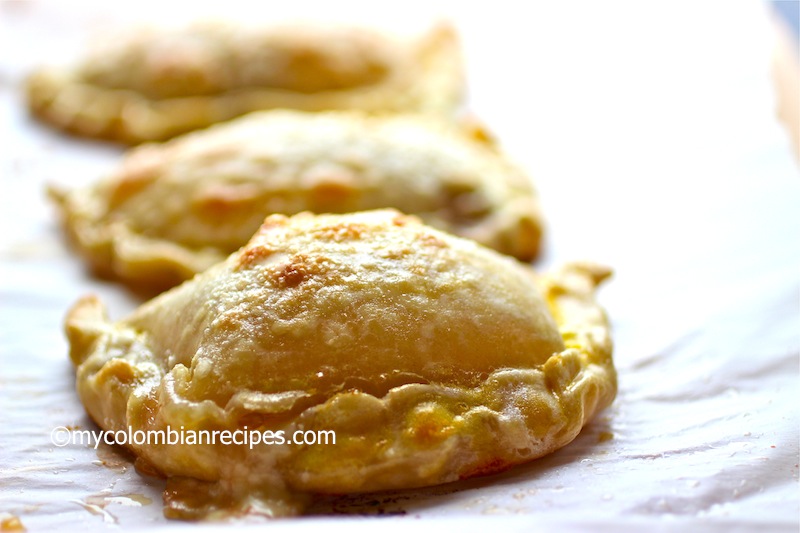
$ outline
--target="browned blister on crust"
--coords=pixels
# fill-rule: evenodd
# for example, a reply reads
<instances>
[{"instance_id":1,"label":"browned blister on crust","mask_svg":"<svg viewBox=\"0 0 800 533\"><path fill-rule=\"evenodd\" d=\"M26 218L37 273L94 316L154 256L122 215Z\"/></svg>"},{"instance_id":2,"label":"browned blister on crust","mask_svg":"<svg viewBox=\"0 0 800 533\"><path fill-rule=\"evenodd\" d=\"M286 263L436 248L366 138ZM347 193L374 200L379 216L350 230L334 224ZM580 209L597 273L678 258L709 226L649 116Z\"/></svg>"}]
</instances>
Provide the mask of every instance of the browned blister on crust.
<instances>
[{"instance_id":1,"label":"browned blister on crust","mask_svg":"<svg viewBox=\"0 0 800 533\"><path fill-rule=\"evenodd\" d=\"M529 178L519 168L509 162L497 148L450 123L421 115L370 115L354 111L317 113L277 110L257 113L158 145L144 145L129 152L116 172L94 185L69 192L54 192L67 230L76 246L98 273L150 290L167 289L212 265L244 245L269 213L295 214L299 212L340 213L390 207L418 216L430 225L471 239L522 260L530 260L538 254L543 229L538 201Z\"/></svg>"},{"instance_id":2,"label":"browned blister on crust","mask_svg":"<svg viewBox=\"0 0 800 533\"><path fill-rule=\"evenodd\" d=\"M452 116L462 102L463 78L459 48L454 29L442 23L415 40L394 38L363 29L315 26L285 26L258 28L219 22L199 24L180 30L141 28L107 41L73 68L44 67L31 74L26 83L28 106L34 114L57 127L81 135L131 143L162 140L257 110L283 108L317 111L336 109L359 109L372 112L411 111Z\"/></svg>"},{"instance_id":3,"label":"browned blister on crust","mask_svg":"<svg viewBox=\"0 0 800 533\"><path fill-rule=\"evenodd\" d=\"M391 209L344 215L271 215L247 245L198 277L148 302L123 321L110 322L96 297L79 300L66 318L79 395L92 418L106 430L243 430L282 432L289 438L298 430L335 432L335 444L211 445L129 445L142 464L168 477L164 503L167 517L211 518L242 514L298 515L315 493L340 494L427 486L492 473L543 456L570 442L593 416L611 403L617 391L608 321L594 298L595 287L610 273L604 267L575 263L545 276L536 275L526 266L470 241L439 232Z\"/></svg>"}]
</instances>

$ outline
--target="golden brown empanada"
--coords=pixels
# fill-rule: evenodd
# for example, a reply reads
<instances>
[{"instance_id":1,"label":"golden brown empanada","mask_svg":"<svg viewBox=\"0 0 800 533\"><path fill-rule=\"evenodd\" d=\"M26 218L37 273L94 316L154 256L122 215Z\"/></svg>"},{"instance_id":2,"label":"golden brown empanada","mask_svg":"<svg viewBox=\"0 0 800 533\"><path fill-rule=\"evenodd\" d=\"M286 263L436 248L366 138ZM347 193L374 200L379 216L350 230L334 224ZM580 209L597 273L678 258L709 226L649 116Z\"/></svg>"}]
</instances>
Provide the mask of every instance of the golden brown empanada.
<instances>
[{"instance_id":1,"label":"golden brown empanada","mask_svg":"<svg viewBox=\"0 0 800 533\"><path fill-rule=\"evenodd\" d=\"M406 42L362 29L314 26L259 28L220 23L205 23L182 30L138 29L105 45L73 68L42 68L27 79L28 104L33 113L56 126L81 135L133 143L162 140L256 110L290 108L312 111L336 109L360 109L370 111L416 111L452 114L460 104L464 85L457 40L453 28L441 24L414 42Z\"/></svg>"},{"instance_id":2,"label":"golden brown empanada","mask_svg":"<svg viewBox=\"0 0 800 533\"><path fill-rule=\"evenodd\" d=\"M576 264L537 278L529 267L465 239L454 237L390 209L344 215L271 215L246 246L196 278L148 302L123 321L110 323L99 300L89 296L77 302L65 321L80 396L91 417L105 430L126 432L182 430L187 443L199 432L271 431L286 436L284 444L236 445L231 443L173 444L127 444L144 465L168 477L164 507L168 517L195 518L250 513L278 516L297 514L314 493L350 493L426 486L496 472L547 454L571 441L590 418L613 401L617 388L607 319L594 300L594 287L609 274L603 267ZM306 444L322 431L335 432L335 444Z\"/></svg>"},{"instance_id":3,"label":"golden brown empanada","mask_svg":"<svg viewBox=\"0 0 800 533\"><path fill-rule=\"evenodd\" d=\"M322 213L339 213L389 207L420 216L427 223L528 261L537 254L542 229L538 202L528 178L488 143L476 140L447 122L417 115L369 115L354 111L315 113L277 110L257 113L159 145L144 145L131 151L117 172L95 185L67 193L56 193L69 234L98 273L123 280L134 287L159 290L171 287L221 260L246 243L268 213L294 214L306 210Z\"/></svg>"}]
</instances>

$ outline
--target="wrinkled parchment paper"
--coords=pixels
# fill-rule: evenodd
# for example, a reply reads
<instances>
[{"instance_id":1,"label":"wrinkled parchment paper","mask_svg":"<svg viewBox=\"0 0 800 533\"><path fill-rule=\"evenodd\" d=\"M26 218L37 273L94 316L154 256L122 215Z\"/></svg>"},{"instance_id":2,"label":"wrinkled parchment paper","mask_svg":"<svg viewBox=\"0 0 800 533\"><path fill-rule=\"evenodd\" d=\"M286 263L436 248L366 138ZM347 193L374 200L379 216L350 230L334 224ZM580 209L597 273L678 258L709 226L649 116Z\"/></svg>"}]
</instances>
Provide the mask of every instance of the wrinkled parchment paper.
<instances>
[{"instance_id":1,"label":"wrinkled parchment paper","mask_svg":"<svg viewBox=\"0 0 800 533\"><path fill-rule=\"evenodd\" d=\"M768 73L773 35L766 6L758 2L591 2L537 3L490 2L471 6L432 2L398 4L339 2L257 7L255 3L104 5L26 2L0 2L0 403L0 511L17 516L28 530L206 529L203 525L167 521L161 514L162 481L137 474L129 459L110 447L52 446L49 433L58 425L94 429L76 396L61 325L66 308L84 293L98 292L118 319L140 302L119 287L90 278L64 243L43 192L45 182L73 186L97 179L120 159L120 147L65 136L30 120L23 107L20 82L35 65L77 58L89 35L137 20L187 19L211 10L268 21L295 16L417 25L443 15L456 23L462 34L469 73L470 107L536 179L549 224L547 250L540 269L579 258L613 265L616 276L600 293L613 321L620 391L616 401L568 447L536 462L496 476L425 490L322 500L312 517L274 521L273 530L404 530L418 528L453 530L673 530L690 525L722 530L798 530L798 358L800 338L800 179L786 136L774 118L774 96Z\"/></svg>"}]
</instances>

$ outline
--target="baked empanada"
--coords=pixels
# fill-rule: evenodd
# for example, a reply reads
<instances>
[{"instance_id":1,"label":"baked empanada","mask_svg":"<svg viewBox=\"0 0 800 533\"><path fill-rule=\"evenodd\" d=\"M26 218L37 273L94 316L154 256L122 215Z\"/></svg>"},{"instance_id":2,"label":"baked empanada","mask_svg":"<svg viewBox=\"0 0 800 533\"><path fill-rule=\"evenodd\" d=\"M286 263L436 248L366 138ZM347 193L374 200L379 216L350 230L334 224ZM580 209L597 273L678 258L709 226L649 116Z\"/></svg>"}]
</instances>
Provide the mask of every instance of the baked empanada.
<instances>
[{"instance_id":1,"label":"baked empanada","mask_svg":"<svg viewBox=\"0 0 800 533\"><path fill-rule=\"evenodd\" d=\"M126 444L148 468L168 477L164 509L168 517L195 518L251 513L275 516L298 514L314 493L350 493L426 486L496 472L547 454L571 441L590 418L613 401L617 388L607 319L594 300L594 287L609 274L603 267L576 264L539 278L529 267L471 241L440 232L392 209L344 215L271 215L246 246L199 276L148 302L121 322L111 323L95 297L81 299L68 314L66 328L80 396L90 416L106 431L208 433L246 431L286 435L284 443L250 445L220 442L201 444ZM334 432L327 444L301 444L314 440L321 431Z\"/></svg>"},{"instance_id":2,"label":"baked empanada","mask_svg":"<svg viewBox=\"0 0 800 533\"><path fill-rule=\"evenodd\" d=\"M492 144L478 140L446 121L415 115L370 115L354 111L315 113L277 110L257 113L158 145L146 145L133 149L116 172L94 186L56 195L68 232L97 273L149 290L167 289L220 261L245 244L269 213L293 214L307 210L319 213L340 213L390 207L421 217L427 224L469 238L525 261L537 255L542 230L538 202L526 174L509 163Z\"/></svg>"},{"instance_id":3,"label":"baked empanada","mask_svg":"<svg viewBox=\"0 0 800 533\"><path fill-rule=\"evenodd\" d=\"M108 43L72 68L41 68L27 79L28 104L34 114L56 126L77 134L132 143L162 140L256 110L290 108L312 111L336 109L359 109L371 111L415 111L452 114L460 104L463 90L463 77L458 43L453 28L442 24L411 43L366 30L340 27L302 26L258 28L222 23L205 23L182 30L139 29Z\"/></svg>"}]
</instances>

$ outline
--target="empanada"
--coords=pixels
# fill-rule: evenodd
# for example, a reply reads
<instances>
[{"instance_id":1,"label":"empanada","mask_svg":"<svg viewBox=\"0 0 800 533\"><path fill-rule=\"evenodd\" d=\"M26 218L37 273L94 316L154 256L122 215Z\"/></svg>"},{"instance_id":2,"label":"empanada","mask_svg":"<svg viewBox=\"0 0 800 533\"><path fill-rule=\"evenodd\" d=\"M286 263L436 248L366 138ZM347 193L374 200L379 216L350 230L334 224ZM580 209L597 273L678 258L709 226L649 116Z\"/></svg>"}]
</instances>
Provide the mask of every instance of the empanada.
<instances>
[{"instance_id":1,"label":"empanada","mask_svg":"<svg viewBox=\"0 0 800 533\"><path fill-rule=\"evenodd\" d=\"M538 202L529 179L491 144L471 137L451 123L417 115L370 115L354 111L315 113L276 110L257 113L158 145L145 145L132 150L117 171L96 185L66 193L56 193L66 227L76 245L99 274L123 280L133 287L158 290L168 288L215 264L246 243L269 213L293 214L307 210L319 213L340 213L389 207L420 216L426 223L476 241L526 261L537 255L542 231Z\"/></svg>"},{"instance_id":2,"label":"empanada","mask_svg":"<svg viewBox=\"0 0 800 533\"><path fill-rule=\"evenodd\" d=\"M181 431L183 435L229 431L283 432L286 442L251 446L220 442L202 444L127 444L144 465L168 477L164 509L168 517L195 518L250 513L278 516L300 513L313 493L348 493L419 487L493 473L547 454L573 440L588 420L611 403L617 390L607 318L594 299L594 287L609 274L603 267L576 264L537 278L529 267L470 241L442 233L391 209L343 215L271 215L246 246L199 276L148 302L123 321L110 323L99 300L89 296L77 302L65 321L80 396L91 417L106 431ZM296 444L316 439L294 432L335 432L335 444Z\"/></svg>"},{"instance_id":3,"label":"empanada","mask_svg":"<svg viewBox=\"0 0 800 533\"><path fill-rule=\"evenodd\" d=\"M452 114L462 101L463 79L458 42L453 28L442 24L411 43L363 29L314 26L259 28L220 23L205 23L182 30L138 29L105 45L76 66L69 68L41 68L27 79L27 99L33 113L56 126L77 134L132 143L162 140L256 110L290 108L312 111L336 109L359 109L371 111L415 111Z\"/></svg>"}]
</instances>

